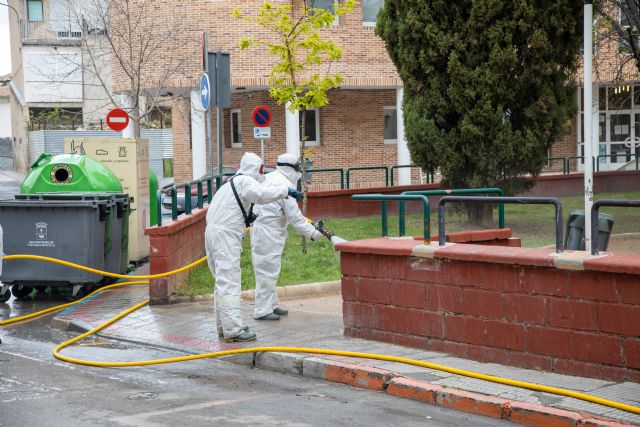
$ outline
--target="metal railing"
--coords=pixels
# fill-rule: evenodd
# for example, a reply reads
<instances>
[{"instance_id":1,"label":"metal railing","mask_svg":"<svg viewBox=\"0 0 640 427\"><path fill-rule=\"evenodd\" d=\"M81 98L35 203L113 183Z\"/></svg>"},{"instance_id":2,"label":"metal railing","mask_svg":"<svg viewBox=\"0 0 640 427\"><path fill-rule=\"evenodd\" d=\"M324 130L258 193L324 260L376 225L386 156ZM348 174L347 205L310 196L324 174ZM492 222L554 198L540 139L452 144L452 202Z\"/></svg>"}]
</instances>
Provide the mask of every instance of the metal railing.
<instances>
[{"instance_id":1,"label":"metal railing","mask_svg":"<svg viewBox=\"0 0 640 427\"><path fill-rule=\"evenodd\" d=\"M489 203L526 204L550 204L554 206L555 210L555 225L556 253L563 253L563 235L562 208L561 204L556 198L546 197L487 197L465 196L445 196L440 199L438 206L438 231L439 245L444 246L446 241L445 218L445 204L451 202L466 202Z\"/></svg>"},{"instance_id":2,"label":"metal railing","mask_svg":"<svg viewBox=\"0 0 640 427\"><path fill-rule=\"evenodd\" d=\"M595 162L596 167L596 171L600 171L600 158L612 158L625 157L629 159L622 162L608 162L611 163L622 165L621 166L631 161L631 157L635 158L636 167L635 165L636 170L640 169L639 168L639 157L635 153L629 152L631 153L624 153L604 155L598 155L596 163Z\"/></svg>"},{"instance_id":3,"label":"metal railing","mask_svg":"<svg viewBox=\"0 0 640 427\"><path fill-rule=\"evenodd\" d=\"M214 193L214 188L217 190L223 184L222 179L227 176L233 176L236 172L228 172L221 175L216 175L198 180L190 181L180 184L174 184L166 186L158 190L156 194L157 198L156 202L158 211L158 226L162 226L162 199L164 195L170 195L171 199L171 216L172 220L176 220L179 216L178 205L178 194L180 189L184 189L184 213L190 215L193 209L192 198L192 189L195 184L196 188L196 207L202 208L205 202L210 203ZM204 186L206 183L207 195L204 194Z\"/></svg>"},{"instance_id":4,"label":"metal railing","mask_svg":"<svg viewBox=\"0 0 640 427\"><path fill-rule=\"evenodd\" d=\"M346 173L346 188L349 189L350 187L350 177L351 171L360 170L384 170L385 174L385 187L389 187L389 170L387 166L361 166L357 167L353 167L347 168Z\"/></svg>"},{"instance_id":5,"label":"metal railing","mask_svg":"<svg viewBox=\"0 0 640 427\"><path fill-rule=\"evenodd\" d=\"M362 195L353 195L352 200L375 201L381 201L381 218L382 236L388 236L387 206L387 201L421 201L423 205L423 235L424 241L428 243L430 240L430 207L428 197L421 195L393 195L371 194L366 194Z\"/></svg>"},{"instance_id":6,"label":"metal railing","mask_svg":"<svg viewBox=\"0 0 640 427\"><path fill-rule=\"evenodd\" d=\"M504 191L496 187L494 188L466 189L434 190L422 190L406 191L400 194L403 195L413 195L436 196L458 195L471 194L497 194L502 197L504 197ZM500 203L498 206L498 221L500 229L505 228L505 215L504 204ZM405 225L405 217L404 202L400 202L399 209L399 221L402 226L400 236L404 235Z\"/></svg>"},{"instance_id":7,"label":"metal railing","mask_svg":"<svg viewBox=\"0 0 640 427\"><path fill-rule=\"evenodd\" d=\"M627 207L640 207L640 200L614 199L602 199L594 202L591 209L591 255L598 255L598 237L599 231L598 227L599 211L600 206Z\"/></svg>"},{"instance_id":8,"label":"metal railing","mask_svg":"<svg viewBox=\"0 0 640 427\"><path fill-rule=\"evenodd\" d=\"M344 170L341 168L316 168L318 169L311 168L313 169L309 169L305 172L309 173L313 173L332 172L339 172L340 178L340 189L344 189L345 188L344 183Z\"/></svg>"},{"instance_id":9,"label":"metal railing","mask_svg":"<svg viewBox=\"0 0 640 427\"><path fill-rule=\"evenodd\" d=\"M547 166L545 167L552 169L553 167L551 163L553 161L561 160L562 162L562 172L563 174L567 174L569 173L568 164L568 159L565 157L550 157L546 159Z\"/></svg>"}]
</instances>

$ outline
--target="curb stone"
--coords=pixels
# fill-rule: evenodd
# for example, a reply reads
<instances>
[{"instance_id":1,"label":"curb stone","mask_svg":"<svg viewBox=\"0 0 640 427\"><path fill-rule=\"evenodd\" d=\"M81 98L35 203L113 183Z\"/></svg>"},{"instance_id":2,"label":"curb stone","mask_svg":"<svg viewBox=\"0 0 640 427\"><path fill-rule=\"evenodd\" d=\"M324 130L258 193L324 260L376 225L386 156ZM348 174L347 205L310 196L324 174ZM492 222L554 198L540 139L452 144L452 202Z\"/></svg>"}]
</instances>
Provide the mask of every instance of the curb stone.
<instances>
[{"instance_id":1,"label":"curb stone","mask_svg":"<svg viewBox=\"0 0 640 427\"><path fill-rule=\"evenodd\" d=\"M345 384L356 387L376 391L385 392L393 396L421 401L430 404L460 411L506 420L525 425L605 427L631 427L632 425L598 417L587 413L581 413L534 404L504 399L483 394L434 385L428 382L405 377L398 373L383 369L310 356L280 352L256 352L226 356L219 359L231 363L310 378ZM150 343L142 340L124 339L112 335L99 333L96 335L115 340L136 343L191 354L198 354L184 348L158 343ZM84 322L77 322L67 320L67 326L79 330L92 328Z\"/></svg>"}]
</instances>

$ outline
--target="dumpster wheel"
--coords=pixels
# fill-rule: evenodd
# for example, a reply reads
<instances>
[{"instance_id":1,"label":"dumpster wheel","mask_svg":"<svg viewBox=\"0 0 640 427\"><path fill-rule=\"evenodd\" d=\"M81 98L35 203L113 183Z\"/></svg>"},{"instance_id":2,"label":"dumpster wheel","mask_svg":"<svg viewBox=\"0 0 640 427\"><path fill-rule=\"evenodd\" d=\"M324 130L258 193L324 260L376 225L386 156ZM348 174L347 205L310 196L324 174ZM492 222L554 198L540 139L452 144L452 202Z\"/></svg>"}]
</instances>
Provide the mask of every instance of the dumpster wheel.
<instances>
[{"instance_id":1,"label":"dumpster wheel","mask_svg":"<svg viewBox=\"0 0 640 427\"><path fill-rule=\"evenodd\" d=\"M573 398L617 409L636 414L640 414L640 407L566 389L511 379L450 367L444 365L407 358L388 355L327 349L281 346L244 348L176 357L136 361L113 361L107 362L86 360L63 356L60 352L66 347L98 332L138 309L148 305L149 301L145 300L120 313L102 324L88 331L58 345L53 351L54 357L65 362L88 366L103 367L129 367L171 363L208 358L216 358L236 354L264 352L277 352L319 354L387 361L432 369L468 377L521 388ZM69 262L48 257L33 255L9 255L4 257L5 262L12 259L36 259L59 264L112 277L118 277L132 279L147 279L165 277L187 270L207 260L206 256L195 262L175 270L163 273L143 276L127 276L94 269ZM100 292L118 287L136 285L149 285L148 281L132 281L118 283L101 288L78 300L22 316L0 321L0 326L11 324L60 310L74 305Z\"/></svg>"},{"instance_id":2,"label":"dumpster wheel","mask_svg":"<svg viewBox=\"0 0 640 427\"><path fill-rule=\"evenodd\" d=\"M17 298L18 299L23 300L27 298L31 293L33 291L33 287L28 286L22 284L18 282L15 282L11 288L11 294Z\"/></svg>"}]
</instances>

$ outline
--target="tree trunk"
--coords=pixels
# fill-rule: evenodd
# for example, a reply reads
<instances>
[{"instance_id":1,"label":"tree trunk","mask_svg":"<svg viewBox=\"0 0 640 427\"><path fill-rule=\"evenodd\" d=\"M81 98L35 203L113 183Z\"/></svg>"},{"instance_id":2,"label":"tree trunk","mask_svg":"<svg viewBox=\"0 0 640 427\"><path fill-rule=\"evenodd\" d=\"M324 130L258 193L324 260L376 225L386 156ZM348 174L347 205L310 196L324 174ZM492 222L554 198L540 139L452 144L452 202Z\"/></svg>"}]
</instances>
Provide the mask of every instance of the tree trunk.
<instances>
[{"instance_id":1,"label":"tree trunk","mask_svg":"<svg viewBox=\"0 0 640 427\"><path fill-rule=\"evenodd\" d=\"M479 225L483 226L488 227L488 226L495 227L495 223L493 219L493 204L481 203L468 203L467 206L468 221L470 224Z\"/></svg>"},{"instance_id":2,"label":"tree trunk","mask_svg":"<svg viewBox=\"0 0 640 427\"><path fill-rule=\"evenodd\" d=\"M302 176L301 179L303 198L302 209L302 213L306 218L307 204L308 190L308 186L304 179L306 171L306 163L304 153L305 149L306 135L305 131L306 131L305 125L306 123L306 109L299 111L301 117L300 134L300 140L299 153L301 165L301 172ZM302 235L301 240L302 251L305 255L307 253L307 249L306 238Z\"/></svg>"}]
</instances>

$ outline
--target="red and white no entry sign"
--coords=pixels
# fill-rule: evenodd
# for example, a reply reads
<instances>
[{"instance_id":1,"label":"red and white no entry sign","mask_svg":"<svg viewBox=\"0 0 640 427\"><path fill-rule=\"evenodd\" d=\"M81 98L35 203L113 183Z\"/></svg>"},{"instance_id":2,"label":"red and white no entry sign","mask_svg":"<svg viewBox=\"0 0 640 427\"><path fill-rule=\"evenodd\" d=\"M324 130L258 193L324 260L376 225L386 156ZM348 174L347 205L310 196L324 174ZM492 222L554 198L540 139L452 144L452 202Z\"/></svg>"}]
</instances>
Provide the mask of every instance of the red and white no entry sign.
<instances>
[{"instance_id":1,"label":"red and white no entry sign","mask_svg":"<svg viewBox=\"0 0 640 427\"><path fill-rule=\"evenodd\" d=\"M114 109L109 112L106 118L107 125L114 131L122 131L128 126L129 122L129 117L126 111L122 109Z\"/></svg>"}]
</instances>

